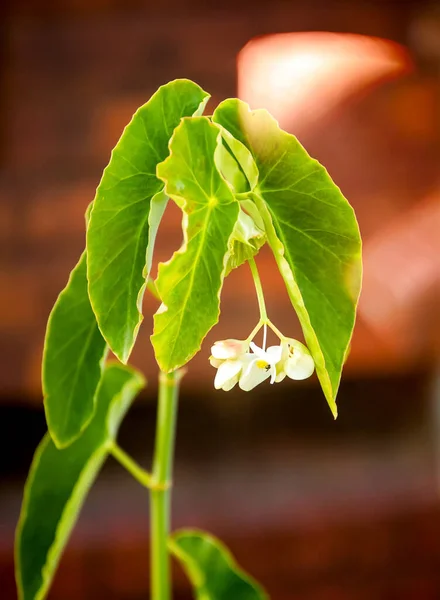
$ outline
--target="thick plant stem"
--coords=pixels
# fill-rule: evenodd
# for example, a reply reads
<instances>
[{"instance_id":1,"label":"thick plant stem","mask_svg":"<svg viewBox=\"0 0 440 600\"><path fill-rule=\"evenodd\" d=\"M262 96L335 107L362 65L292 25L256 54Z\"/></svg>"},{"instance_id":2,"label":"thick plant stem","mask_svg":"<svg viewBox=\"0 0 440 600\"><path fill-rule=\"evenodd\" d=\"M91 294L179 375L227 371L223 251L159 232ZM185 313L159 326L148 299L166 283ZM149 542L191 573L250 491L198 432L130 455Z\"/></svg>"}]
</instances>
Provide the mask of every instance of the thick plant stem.
<instances>
[{"instance_id":1,"label":"thick plant stem","mask_svg":"<svg viewBox=\"0 0 440 600\"><path fill-rule=\"evenodd\" d=\"M182 371L176 371L168 374L160 372L155 446L153 463L152 478L150 489L151 565L151 600L171 600L171 591L169 557L167 544L170 526L171 484L178 399L179 383L182 376Z\"/></svg>"}]
</instances>

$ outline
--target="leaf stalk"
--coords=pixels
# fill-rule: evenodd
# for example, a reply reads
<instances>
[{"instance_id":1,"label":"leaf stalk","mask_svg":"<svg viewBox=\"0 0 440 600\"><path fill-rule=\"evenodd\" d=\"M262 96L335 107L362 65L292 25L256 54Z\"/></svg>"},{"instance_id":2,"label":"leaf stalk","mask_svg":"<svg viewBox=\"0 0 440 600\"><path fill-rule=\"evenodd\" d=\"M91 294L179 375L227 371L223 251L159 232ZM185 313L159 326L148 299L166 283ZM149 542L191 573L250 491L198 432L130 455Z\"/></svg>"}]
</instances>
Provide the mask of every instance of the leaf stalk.
<instances>
[{"instance_id":1,"label":"leaf stalk","mask_svg":"<svg viewBox=\"0 0 440 600\"><path fill-rule=\"evenodd\" d=\"M153 484L151 474L139 465L121 448L115 442L110 445L110 453L140 484L147 488L151 488Z\"/></svg>"}]
</instances>

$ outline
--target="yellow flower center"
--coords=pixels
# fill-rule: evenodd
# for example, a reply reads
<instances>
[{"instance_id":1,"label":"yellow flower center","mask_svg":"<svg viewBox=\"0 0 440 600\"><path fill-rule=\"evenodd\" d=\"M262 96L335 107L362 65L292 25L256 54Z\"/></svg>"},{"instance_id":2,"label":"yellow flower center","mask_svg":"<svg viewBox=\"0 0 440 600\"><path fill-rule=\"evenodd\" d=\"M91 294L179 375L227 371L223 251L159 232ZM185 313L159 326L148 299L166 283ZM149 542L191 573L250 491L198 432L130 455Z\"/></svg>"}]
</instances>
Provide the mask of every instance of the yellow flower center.
<instances>
[{"instance_id":1,"label":"yellow flower center","mask_svg":"<svg viewBox=\"0 0 440 600\"><path fill-rule=\"evenodd\" d=\"M267 369L269 366L269 364L265 361L261 359L259 360L257 360L256 363L257 367L261 369Z\"/></svg>"}]
</instances>

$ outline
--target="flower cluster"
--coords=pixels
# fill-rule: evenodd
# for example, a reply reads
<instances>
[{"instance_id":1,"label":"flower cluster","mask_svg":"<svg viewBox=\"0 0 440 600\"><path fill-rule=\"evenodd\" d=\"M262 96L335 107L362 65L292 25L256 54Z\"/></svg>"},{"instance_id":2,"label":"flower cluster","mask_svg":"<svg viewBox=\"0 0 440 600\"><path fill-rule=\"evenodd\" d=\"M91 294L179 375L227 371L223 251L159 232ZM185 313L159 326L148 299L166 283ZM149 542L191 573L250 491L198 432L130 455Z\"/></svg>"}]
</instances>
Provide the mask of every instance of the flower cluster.
<instances>
[{"instance_id":1,"label":"flower cluster","mask_svg":"<svg viewBox=\"0 0 440 600\"><path fill-rule=\"evenodd\" d=\"M314 370L314 361L307 348L299 341L284 337L280 344L276 346L271 346L266 349L258 347L255 343L241 340L231 339L216 342L211 349L210 364L217 369L213 387L229 391L238 383L240 388L245 391L249 391L270 377L270 383L282 381L286 376L292 379L301 380L310 377Z\"/></svg>"}]
</instances>

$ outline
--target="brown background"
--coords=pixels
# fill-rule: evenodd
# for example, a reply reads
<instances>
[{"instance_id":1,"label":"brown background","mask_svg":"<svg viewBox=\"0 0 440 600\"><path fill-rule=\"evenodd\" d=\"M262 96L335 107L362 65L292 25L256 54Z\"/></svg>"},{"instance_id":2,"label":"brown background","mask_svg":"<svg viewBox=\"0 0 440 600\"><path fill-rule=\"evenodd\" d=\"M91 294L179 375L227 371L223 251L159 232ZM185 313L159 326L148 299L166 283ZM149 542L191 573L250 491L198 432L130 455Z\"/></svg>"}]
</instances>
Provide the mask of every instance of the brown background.
<instances>
[{"instance_id":1,"label":"brown background","mask_svg":"<svg viewBox=\"0 0 440 600\"><path fill-rule=\"evenodd\" d=\"M312 154L323 162L357 211L365 246L365 284L357 328L339 399L340 417L334 424L315 380L271 389L263 386L254 395L213 393L207 358L211 341L228 336L244 337L256 322L257 309L249 274L244 268L232 274L225 286L221 321L192 365L183 388L177 446L175 524L205 527L226 540L243 565L266 585L275 600L287 598L339 599L440 598L440 563L438 489L438 451L439 257L440 55L435 41L440 39L439 7L425 2L222 2L150 2L17 0L2 3L0 127L0 451L0 598L13 599L12 534L18 514L23 481L34 449L44 430L39 377L42 344L47 316L84 244L84 215L116 139L136 108L161 84L175 77L191 77L212 94L211 109L224 97L237 95L237 55L252 37L276 32L335 31L383 37L401 44L413 63L398 76L363 90L307 129L293 130ZM109 463L86 505L51 595L55 598L148 598L147 498L115 465ZM133 360L150 378L149 388L130 413L121 433L121 444L147 465L151 449L154 418L155 369L148 339L155 302L145 300L145 321ZM259 258L270 315L293 335L301 335L268 251ZM172 209L160 233L158 258L165 259L181 244L180 216ZM176 598L190 597L181 571L176 573Z\"/></svg>"}]
</instances>

